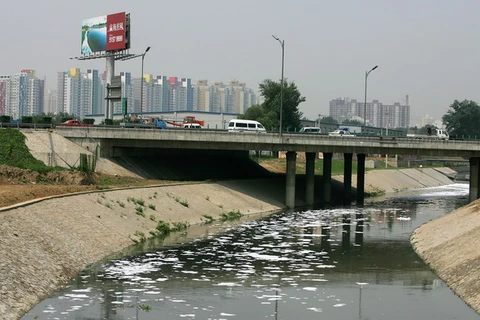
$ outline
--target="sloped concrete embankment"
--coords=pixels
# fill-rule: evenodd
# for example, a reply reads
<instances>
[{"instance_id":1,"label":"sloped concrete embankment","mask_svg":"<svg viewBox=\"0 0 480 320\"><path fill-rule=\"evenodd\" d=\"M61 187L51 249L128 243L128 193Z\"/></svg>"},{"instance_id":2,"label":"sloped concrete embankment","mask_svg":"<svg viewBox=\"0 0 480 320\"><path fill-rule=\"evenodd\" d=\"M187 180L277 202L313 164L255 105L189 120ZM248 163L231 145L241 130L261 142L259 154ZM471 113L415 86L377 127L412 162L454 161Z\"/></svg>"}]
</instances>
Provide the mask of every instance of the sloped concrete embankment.
<instances>
[{"instance_id":1,"label":"sloped concrete embankment","mask_svg":"<svg viewBox=\"0 0 480 320\"><path fill-rule=\"evenodd\" d=\"M412 233L411 240L412 245L417 253L446 284L464 301L480 314L480 200L476 200L461 208L427 223L419 227Z\"/></svg>"},{"instance_id":2,"label":"sloped concrete embankment","mask_svg":"<svg viewBox=\"0 0 480 320\"><path fill-rule=\"evenodd\" d=\"M268 189L268 181L231 182L173 185L135 189L128 189L57 197L13 208L4 209L0 214L0 288L0 312L2 320L18 319L26 312L87 266L119 251L133 244L132 239L139 240L144 235L150 238L150 231L154 231L158 222L183 222L191 225L200 224L206 214L218 220L221 215L233 211L239 211L244 214L253 214L278 210L284 206L272 194L252 191L257 189ZM196 237L190 233L187 237Z\"/></svg>"},{"instance_id":3,"label":"sloped concrete embankment","mask_svg":"<svg viewBox=\"0 0 480 320\"><path fill-rule=\"evenodd\" d=\"M450 174L454 174L455 170L448 168L412 168L410 169L378 170L367 171L365 175L365 192L375 195L376 194L391 194L396 192L430 187L434 187L446 185L453 183L452 179L448 178ZM352 181L352 187L356 188L357 177L353 174ZM343 182L343 175L333 176L333 179Z\"/></svg>"}]
</instances>

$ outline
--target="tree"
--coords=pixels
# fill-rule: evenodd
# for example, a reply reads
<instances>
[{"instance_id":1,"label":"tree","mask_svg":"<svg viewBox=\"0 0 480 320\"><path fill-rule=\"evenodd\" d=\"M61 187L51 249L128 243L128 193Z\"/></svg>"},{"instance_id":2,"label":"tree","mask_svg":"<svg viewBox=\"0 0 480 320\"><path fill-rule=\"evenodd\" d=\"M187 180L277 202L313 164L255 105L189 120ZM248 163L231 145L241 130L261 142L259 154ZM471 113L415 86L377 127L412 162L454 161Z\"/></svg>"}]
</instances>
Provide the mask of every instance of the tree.
<instances>
[{"instance_id":1,"label":"tree","mask_svg":"<svg viewBox=\"0 0 480 320\"><path fill-rule=\"evenodd\" d=\"M342 122L344 123L341 124L356 125L363 125L363 123L358 120L353 120L354 119L350 120L346 120Z\"/></svg>"},{"instance_id":2,"label":"tree","mask_svg":"<svg viewBox=\"0 0 480 320\"><path fill-rule=\"evenodd\" d=\"M338 121L333 118L334 117L329 116L322 118L320 121L320 123L333 124L338 124Z\"/></svg>"},{"instance_id":3,"label":"tree","mask_svg":"<svg viewBox=\"0 0 480 320\"><path fill-rule=\"evenodd\" d=\"M282 91L281 85L281 81L278 82L268 79L262 82L259 86L261 96L263 96L265 100L261 105L256 105L248 108L244 114L239 116L239 118L244 119L256 120L263 124L267 130L279 130L280 124L280 101L281 93L283 90L282 113L282 131L292 131L300 127L300 121L302 114L298 109L299 104L305 101L305 97L302 97L294 82L289 82L284 79L284 86Z\"/></svg>"},{"instance_id":4,"label":"tree","mask_svg":"<svg viewBox=\"0 0 480 320\"><path fill-rule=\"evenodd\" d=\"M467 100L461 101L455 100L446 114L442 117L442 121L450 135L451 136L456 136L460 137L465 136L480 136L480 106L476 102Z\"/></svg>"}]
</instances>

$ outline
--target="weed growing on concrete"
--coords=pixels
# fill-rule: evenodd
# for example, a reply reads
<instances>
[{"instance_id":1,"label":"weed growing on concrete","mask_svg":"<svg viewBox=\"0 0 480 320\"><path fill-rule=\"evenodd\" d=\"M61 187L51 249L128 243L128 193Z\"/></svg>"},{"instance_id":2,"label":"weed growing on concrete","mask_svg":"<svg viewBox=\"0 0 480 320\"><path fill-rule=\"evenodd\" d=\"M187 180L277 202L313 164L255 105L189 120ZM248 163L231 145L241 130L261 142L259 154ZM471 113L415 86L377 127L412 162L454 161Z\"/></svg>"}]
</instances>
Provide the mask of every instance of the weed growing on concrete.
<instances>
[{"instance_id":1,"label":"weed growing on concrete","mask_svg":"<svg viewBox=\"0 0 480 320\"><path fill-rule=\"evenodd\" d=\"M175 199L175 201L186 207L189 207L188 201L186 200L182 200L178 197L173 198Z\"/></svg>"},{"instance_id":2,"label":"weed growing on concrete","mask_svg":"<svg viewBox=\"0 0 480 320\"><path fill-rule=\"evenodd\" d=\"M138 306L138 310L139 309L143 311L148 312L152 310L152 307L148 305L142 304Z\"/></svg>"},{"instance_id":3,"label":"weed growing on concrete","mask_svg":"<svg viewBox=\"0 0 480 320\"><path fill-rule=\"evenodd\" d=\"M189 225L185 222L173 222L173 227L171 229L172 232L180 231L185 230L188 226Z\"/></svg>"},{"instance_id":4,"label":"weed growing on concrete","mask_svg":"<svg viewBox=\"0 0 480 320\"><path fill-rule=\"evenodd\" d=\"M144 217L145 217L145 213L143 209L143 207L136 207L135 210L136 210L135 212L136 214L141 216Z\"/></svg>"},{"instance_id":5,"label":"weed growing on concrete","mask_svg":"<svg viewBox=\"0 0 480 320\"><path fill-rule=\"evenodd\" d=\"M157 224L156 229L158 231L157 236L165 236L167 235L172 231L170 226L169 223L163 221L159 221Z\"/></svg>"},{"instance_id":6,"label":"weed growing on concrete","mask_svg":"<svg viewBox=\"0 0 480 320\"><path fill-rule=\"evenodd\" d=\"M144 242L146 241L146 237L144 233L140 231L136 231L134 235L138 237L140 242Z\"/></svg>"},{"instance_id":7,"label":"weed growing on concrete","mask_svg":"<svg viewBox=\"0 0 480 320\"><path fill-rule=\"evenodd\" d=\"M206 220L202 221L205 223L203 224L209 224L213 222L214 221L216 220L211 216L206 214L205 213L202 217Z\"/></svg>"},{"instance_id":8,"label":"weed growing on concrete","mask_svg":"<svg viewBox=\"0 0 480 320\"><path fill-rule=\"evenodd\" d=\"M128 197L127 200L128 202L132 202L133 204L137 204L141 206L144 206L145 205L145 201L143 199L139 199L132 197Z\"/></svg>"},{"instance_id":9,"label":"weed growing on concrete","mask_svg":"<svg viewBox=\"0 0 480 320\"><path fill-rule=\"evenodd\" d=\"M236 210L234 210L227 213L222 213L220 216L220 220L223 221L229 221L236 220L240 219L243 215L240 211Z\"/></svg>"},{"instance_id":10,"label":"weed growing on concrete","mask_svg":"<svg viewBox=\"0 0 480 320\"><path fill-rule=\"evenodd\" d=\"M376 188L372 191L365 194L369 197L371 197L380 196L385 194L386 193L385 190L379 189L380 188Z\"/></svg>"}]
</instances>

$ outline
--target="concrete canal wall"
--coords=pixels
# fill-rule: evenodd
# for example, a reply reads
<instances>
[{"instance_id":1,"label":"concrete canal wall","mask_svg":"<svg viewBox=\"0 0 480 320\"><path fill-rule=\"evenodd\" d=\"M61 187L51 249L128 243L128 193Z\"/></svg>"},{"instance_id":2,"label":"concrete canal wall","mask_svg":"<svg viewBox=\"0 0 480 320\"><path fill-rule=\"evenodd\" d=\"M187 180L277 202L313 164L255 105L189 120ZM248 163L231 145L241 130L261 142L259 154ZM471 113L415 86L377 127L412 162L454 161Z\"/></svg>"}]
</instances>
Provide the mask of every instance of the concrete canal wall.
<instances>
[{"instance_id":1,"label":"concrete canal wall","mask_svg":"<svg viewBox=\"0 0 480 320\"><path fill-rule=\"evenodd\" d=\"M256 214L275 211L282 208L285 187L284 180L251 180L155 186L143 188L114 190L49 198L8 208L3 208L0 212L0 303L0 313L4 320L18 319L30 309L64 284L86 267L123 250L153 231L159 221L187 223L191 225L200 224L209 216L216 219L231 211L238 211L244 214ZM415 188L444 185L452 182L443 173L434 169L409 169L369 171L366 177L366 189L392 192ZM445 252L445 261L456 258L455 252ZM192 227L185 232L195 232ZM188 234L193 237L202 235ZM416 243L424 242L423 238ZM455 270L460 273L465 270Z\"/></svg>"},{"instance_id":2,"label":"concrete canal wall","mask_svg":"<svg viewBox=\"0 0 480 320\"><path fill-rule=\"evenodd\" d=\"M480 314L480 200L476 200L463 207L427 223L416 229L411 236L411 242L416 252L447 285L464 301Z\"/></svg>"}]
</instances>

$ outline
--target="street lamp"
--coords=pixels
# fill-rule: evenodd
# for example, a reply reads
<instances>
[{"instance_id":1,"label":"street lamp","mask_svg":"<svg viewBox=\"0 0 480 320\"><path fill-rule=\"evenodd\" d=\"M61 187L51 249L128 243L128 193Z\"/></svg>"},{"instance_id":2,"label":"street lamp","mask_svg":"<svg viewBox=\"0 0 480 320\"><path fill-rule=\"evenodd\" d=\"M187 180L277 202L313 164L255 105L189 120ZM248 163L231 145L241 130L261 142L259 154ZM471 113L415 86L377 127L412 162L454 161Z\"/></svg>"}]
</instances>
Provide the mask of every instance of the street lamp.
<instances>
[{"instance_id":1,"label":"street lamp","mask_svg":"<svg viewBox=\"0 0 480 320\"><path fill-rule=\"evenodd\" d=\"M282 50L282 59L281 78L281 85L280 108L280 125L279 132L280 138L282 135L282 127L283 107L283 97L284 69L284 40L280 40L279 38L274 35L271 36L280 43Z\"/></svg>"},{"instance_id":2,"label":"street lamp","mask_svg":"<svg viewBox=\"0 0 480 320\"><path fill-rule=\"evenodd\" d=\"M368 76L370 73L371 72L377 68L379 67L377 66L376 66L372 68L372 69L365 73L365 93L364 110L364 126L363 131L366 131L366 113L367 95L367 80Z\"/></svg>"},{"instance_id":3,"label":"street lamp","mask_svg":"<svg viewBox=\"0 0 480 320\"><path fill-rule=\"evenodd\" d=\"M150 46L146 48L143 54L141 54L142 59L141 70L141 89L140 106L140 114L142 117L143 109L143 84L144 80L143 75L144 71L144 59L146 54L150 49L151 48Z\"/></svg>"}]
</instances>

